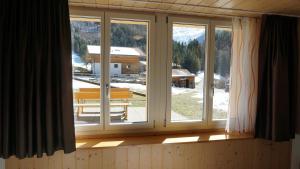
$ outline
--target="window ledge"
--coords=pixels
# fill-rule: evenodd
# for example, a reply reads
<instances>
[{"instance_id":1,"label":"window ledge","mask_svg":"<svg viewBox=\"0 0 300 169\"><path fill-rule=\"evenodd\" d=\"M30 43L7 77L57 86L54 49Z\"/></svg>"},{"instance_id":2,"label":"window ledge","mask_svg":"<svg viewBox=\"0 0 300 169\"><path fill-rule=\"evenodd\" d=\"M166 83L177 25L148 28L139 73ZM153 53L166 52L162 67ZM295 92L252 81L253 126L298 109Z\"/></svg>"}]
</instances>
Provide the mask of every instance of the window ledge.
<instances>
[{"instance_id":1,"label":"window ledge","mask_svg":"<svg viewBox=\"0 0 300 169\"><path fill-rule=\"evenodd\" d=\"M252 135L248 134L230 134L222 132L210 132L208 133L204 133L182 134L161 135L157 136L143 136L127 137L111 138L107 138L99 139L101 138L87 139L77 139L76 142L76 148L79 149L102 148L111 147L129 146L132 145L160 144L165 144L188 143L206 142L226 140L247 139L252 139L253 137Z\"/></svg>"}]
</instances>

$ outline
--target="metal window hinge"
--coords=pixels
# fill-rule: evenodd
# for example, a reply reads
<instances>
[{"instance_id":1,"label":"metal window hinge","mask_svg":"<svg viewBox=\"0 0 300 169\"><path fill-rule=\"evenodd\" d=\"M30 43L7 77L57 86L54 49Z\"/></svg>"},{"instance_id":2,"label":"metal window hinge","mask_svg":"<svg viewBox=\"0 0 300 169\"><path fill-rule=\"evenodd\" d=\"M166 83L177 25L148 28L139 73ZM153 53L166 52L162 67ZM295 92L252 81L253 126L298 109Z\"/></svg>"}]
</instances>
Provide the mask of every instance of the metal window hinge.
<instances>
[{"instance_id":1,"label":"metal window hinge","mask_svg":"<svg viewBox=\"0 0 300 169\"><path fill-rule=\"evenodd\" d=\"M168 17L166 17L166 23L168 23Z\"/></svg>"}]
</instances>

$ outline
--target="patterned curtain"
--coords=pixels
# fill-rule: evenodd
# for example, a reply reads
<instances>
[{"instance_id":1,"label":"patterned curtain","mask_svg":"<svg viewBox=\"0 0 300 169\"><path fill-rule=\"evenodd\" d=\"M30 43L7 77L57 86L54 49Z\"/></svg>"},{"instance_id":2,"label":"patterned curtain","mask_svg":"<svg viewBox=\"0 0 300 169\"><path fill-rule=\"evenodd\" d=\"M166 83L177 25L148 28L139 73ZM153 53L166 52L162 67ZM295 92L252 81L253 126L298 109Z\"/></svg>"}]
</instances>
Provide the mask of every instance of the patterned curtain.
<instances>
[{"instance_id":1,"label":"patterned curtain","mask_svg":"<svg viewBox=\"0 0 300 169\"><path fill-rule=\"evenodd\" d=\"M258 66L258 52L260 29L260 19L256 18L233 18L233 37L232 52L230 86L229 111L226 129L227 132L248 133L253 133L254 129L255 118L257 99Z\"/></svg>"}]
</instances>

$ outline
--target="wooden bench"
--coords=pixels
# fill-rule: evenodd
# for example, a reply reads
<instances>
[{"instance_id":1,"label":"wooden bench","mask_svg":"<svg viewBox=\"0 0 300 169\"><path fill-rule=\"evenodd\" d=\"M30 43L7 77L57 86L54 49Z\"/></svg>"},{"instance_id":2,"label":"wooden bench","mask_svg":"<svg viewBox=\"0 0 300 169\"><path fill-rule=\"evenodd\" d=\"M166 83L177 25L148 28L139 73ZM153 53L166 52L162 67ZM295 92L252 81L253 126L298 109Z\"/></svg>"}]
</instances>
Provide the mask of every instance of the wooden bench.
<instances>
[{"instance_id":1,"label":"wooden bench","mask_svg":"<svg viewBox=\"0 0 300 169\"><path fill-rule=\"evenodd\" d=\"M80 113L83 112L83 108L86 107L100 107L100 103L101 95L100 88L79 88L79 92L74 92L74 98L77 102L73 105L77 107L77 117L79 117ZM110 93L110 100L117 100L120 102L110 102L110 106L122 106L124 111L123 116L124 119L127 119L128 115L128 107L130 104L128 100L130 98L132 98L132 92L128 89L130 88L111 88ZM100 102L96 103L88 103L86 102L90 100L97 100Z\"/></svg>"}]
</instances>

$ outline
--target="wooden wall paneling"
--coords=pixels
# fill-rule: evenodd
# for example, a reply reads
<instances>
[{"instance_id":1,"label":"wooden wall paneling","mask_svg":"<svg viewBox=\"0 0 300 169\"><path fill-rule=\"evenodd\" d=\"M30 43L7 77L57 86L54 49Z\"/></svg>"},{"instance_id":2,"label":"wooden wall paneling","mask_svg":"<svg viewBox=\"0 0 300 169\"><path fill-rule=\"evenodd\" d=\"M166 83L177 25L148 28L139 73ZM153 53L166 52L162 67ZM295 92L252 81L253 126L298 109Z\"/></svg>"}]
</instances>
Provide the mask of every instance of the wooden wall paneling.
<instances>
[{"instance_id":1,"label":"wooden wall paneling","mask_svg":"<svg viewBox=\"0 0 300 169\"><path fill-rule=\"evenodd\" d=\"M273 142L264 140L258 139L254 141L254 150L253 165L253 169L271 169L271 151L272 143Z\"/></svg>"},{"instance_id":2,"label":"wooden wall paneling","mask_svg":"<svg viewBox=\"0 0 300 169\"><path fill-rule=\"evenodd\" d=\"M164 2L167 3L175 3L176 0L162 0L163 4ZM198 1L199 1L200 0L198 0Z\"/></svg>"},{"instance_id":3,"label":"wooden wall paneling","mask_svg":"<svg viewBox=\"0 0 300 169\"><path fill-rule=\"evenodd\" d=\"M194 7L195 6L183 5L183 8L182 6L181 11L183 11L190 12Z\"/></svg>"},{"instance_id":4,"label":"wooden wall paneling","mask_svg":"<svg viewBox=\"0 0 300 169\"><path fill-rule=\"evenodd\" d=\"M89 152L89 169L102 169L102 150L100 149L90 149Z\"/></svg>"},{"instance_id":5,"label":"wooden wall paneling","mask_svg":"<svg viewBox=\"0 0 300 169\"><path fill-rule=\"evenodd\" d=\"M43 156L44 157L38 158L35 157L34 160L34 168L37 169L48 169L49 164L48 159L48 155L47 157L45 153Z\"/></svg>"},{"instance_id":6,"label":"wooden wall paneling","mask_svg":"<svg viewBox=\"0 0 300 169\"><path fill-rule=\"evenodd\" d=\"M63 155L63 151L60 150L60 151L55 152L54 154L55 155L49 156L48 160L49 164L49 169L62 169L63 165L62 164Z\"/></svg>"},{"instance_id":7,"label":"wooden wall paneling","mask_svg":"<svg viewBox=\"0 0 300 169\"><path fill-rule=\"evenodd\" d=\"M253 167L253 163L254 145L252 140L245 140L243 141L239 140L235 140L237 141L227 143L227 152L230 152L227 159L226 168L243 169L254 169Z\"/></svg>"},{"instance_id":8,"label":"wooden wall paneling","mask_svg":"<svg viewBox=\"0 0 300 169\"><path fill-rule=\"evenodd\" d=\"M265 6L266 3L267 5L267 1L263 0L254 0L250 1L244 1L240 3L235 6L234 7L234 8L239 9L245 9L249 10L260 11L263 6Z\"/></svg>"},{"instance_id":9,"label":"wooden wall paneling","mask_svg":"<svg viewBox=\"0 0 300 169\"><path fill-rule=\"evenodd\" d=\"M200 2L200 5L207 6L211 6L219 0L204 0Z\"/></svg>"},{"instance_id":10,"label":"wooden wall paneling","mask_svg":"<svg viewBox=\"0 0 300 169\"><path fill-rule=\"evenodd\" d=\"M186 144L171 144L172 150L171 156L172 158L172 169L184 169L185 163L186 162L185 159L185 150Z\"/></svg>"},{"instance_id":11,"label":"wooden wall paneling","mask_svg":"<svg viewBox=\"0 0 300 169\"><path fill-rule=\"evenodd\" d=\"M104 148L102 151L102 168L105 169L115 169L115 156L116 148Z\"/></svg>"},{"instance_id":12,"label":"wooden wall paneling","mask_svg":"<svg viewBox=\"0 0 300 169\"><path fill-rule=\"evenodd\" d=\"M112 5L120 6L122 4L122 0L109 0L108 6L109 4L109 6Z\"/></svg>"},{"instance_id":13,"label":"wooden wall paneling","mask_svg":"<svg viewBox=\"0 0 300 169\"><path fill-rule=\"evenodd\" d=\"M68 0L70 4L70 2L73 3L71 2L77 3L81 3L83 1L81 0Z\"/></svg>"},{"instance_id":14,"label":"wooden wall paneling","mask_svg":"<svg viewBox=\"0 0 300 169\"><path fill-rule=\"evenodd\" d=\"M126 147L120 147L116 149L116 156L115 165L116 169L128 169L128 148Z\"/></svg>"},{"instance_id":15,"label":"wooden wall paneling","mask_svg":"<svg viewBox=\"0 0 300 169\"><path fill-rule=\"evenodd\" d=\"M8 169L19 169L20 167L20 161L15 157L10 157L9 159L5 160L5 168Z\"/></svg>"},{"instance_id":16,"label":"wooden wall paneling","mask_svg":"<svg viewBox=\"0 0 300 169\"><path fill-rule=\"evenodd\" d=\"M76 151L76 168L79 169L89 169L89 150L87 149L80 149Z\"/></svg>"},{"instance_id":17,"label":"wooden wall paneling","mask_svg":"<svg viewBox=\"0 0 300 169\"><path fill-rule=\"evenodd\" d=\"M21 160L20 161L20 169L33 169L34 167L34 158L25 158Z\"/></svg>"},{"instance_id":18,"label":"wooden wall paneling","mask_svg":"<svg viewBox=\"0 0 300 169\"><path fill-rule=\"evenodd\" d=\"M139 165L140 159L139 160L140 155L139 152L139 148L136 146L129 146L128 149L128 156L127 154L128 159L128 163L127 168L130 169L139 169Z\"/></svg>"},{"instance_id":19,"label":"wooden wall paneling","mask_svg":"<svg viewBox=\"0 0 300 169\"><path fill-rule=\"evenodd\" d=\"M84 2L82 3L94 4L95 5L96 4L96 0L81 0Z\"/></svg>"},{"instance_id":20,"label":"wooden wall paneling","mask_svg":"<svg viewBox=\"0 0 300 169\"><path fill-rule=\"evenodd\" d=\"M228 2L223 5L222 8L235 8L233 7L243 2L245 1L243 0L232 0Z\"/></svg>"},{"instance_id":21,"label":"wooden wall paneling","mask_svg":"<svg viewBox=\"0 0 300 169\"><path fill-rule=\"evenodd\" d=\"M150 160L152 168L150 169L163 169L162 163L164 159L163 158L163 145L159 144L156 144L151 146L151 162Z\"/></svg>"},{"instance_id":22,"label":"wooden wall paneling","mask_svg":"<svg viewBox=\"0 0 300 169\"><path fill-rule=\"evenodd\" d=\"M274 169L283 169L290 168L291 150L291 144L288 142L282 142L278 143L272 143L271 152L271 168Z\"/></svg>"},{"instance_id":23,"label":"wooden wall paneling","mask_svg":"<svg viewBox=\"0 0 300 169\"><path fill-rule=\"evenodd\" d=\"M76 169L76 152L71 152L73 153L65 154L63 156L63 169Z\"/></svg>"},{"instance_id":24,"label":"wooden wall paneling","mask_svg":"<svg viewBox=\"0 0 300 169\"><path fill-rule=\"evenodd\" d=\"M162 4L160 7L160 9L165 10L169 10L171 8L172 4Z\"/></svg>"},{"instance_id":25,"label":"wooden wall paneling","mask_svg":"<svg viewBox=\"0 0 300 169\"><path fill-rule=\"evenodd\" d=\"M211 5L214 7L222 7L223 6L230 1L232 0L219 0L217 1L213 4Z\"/></svg>"},{"instance_id":26,"label":"wooden wall paneling","mask_svg":"<svg viewBox=\"0 0 300 169\"><path fill-rule=\"evenodd\" d=\"M184 167L185 169L196 168L204 168L200 165L204 163L203 156L205 153L202 149L201 150L202 146L201 144L190 143L192 144L187 144L185 147L185 167Z\"/></svg>"},{"instance_id":27,"label":"wooden wall paneling","mask_svg":"<svg viewBox=\"0 0 300 169\"><path fill-rule=\"evenodd\" d=\"M194 5L198 5L201 1L202 0L191 0L187 2L187 4Z\"/></svg>"},{"instance_id":28,"label":"wooden wall paneling","mask_svg":"<svg viewBox=\"0 0 300 169\"><path fill-rule=\"evenodd\" d=\"M173 151L172 150L173 146L171 144L167 144L162 146L163 154L162 168L165 169L172 169L173 165L172 167L172 155Z\"/></svg>"},{"instance_id":29,"label":"wooden wall paneling","mask_svg":"<svg viewBox=\"0 0 300 169\"><path fill-rule=\"evenodd\" d=\"M153 2L155 3L146 3L145 7L151 9L159 9L160 4L158 3L157 3Z\"/></svg>"},{"instance_id":30,"label":"wooden wall paneling","mask_svg":"<svg viewBox=\"0 0 300 169\"><path fill-rule=\"evenodd\" d=\"M110 0L96 0L96 4L103 5L107 5L108 7L109 1Z\"/></svg>"},{"instance_id":31,"label":"wooden wall paneling","mask_svg":"<svg viewBox=\"0 0 300 169\"><path fill-rule=\"evenodd\" d=\"M151 146L147 145L141 145L143 146L139 146L139 160L140 160L139 164L139 168L142 169L150 169L152 168L151 163L152 151Z\"/></svg>"},{"instance_id":32,"label":"wooden wall paneling","mask_svg":"<svg viewBox=\"0 0 300 169\"><path fill-rule=\"evenodd\" d=\"M42 158L28 158L20 160L13 157L6 161L6 169L92 169L203 169L277 169L288 169L290 165L291 142L275 143L270 141L260 140L248 139L246 140L240 140L220 141L197 143L171 144L138 145L107 148L89 149L79 149L75 152L70 154L63 154L62 150L49 157L45 156Z\"/></svg>"},{"instance_id":33,"label":"wooden wall paneling","mask_svg":"<svg viewBox=\"0 0 300 169\"><path fill-rule=\"evenodd\" d=\"M141 1L136 1L134 5L134 7L139 8L145 8L146 4L145 2Z\"/></svg>"},{"instance_id":34,"label":"wooden wall paneling","mask_svg":"<svg viewBox=\"0 0 300 169\"><path fill-rule=\"evenodd\" d=\"M188 0L177 0L173 3L178 4L186 4L190 1Z\"/></svg>"},{"instance_id":35,"label":"wooden wall paneling","mask_svg":"<svg viewBox=\"0 0 300 169\"><path fill-rule=\"evenodd\" d=\"M205 154L205 161L206 167L204 167L208 169L223 168L224 166L224 164L226 164L228 157L227 153L228 155L226 144L226 142L222 142L218 141L213 145L206 143L204 150Z\"/></svg>"}]
</instances>

